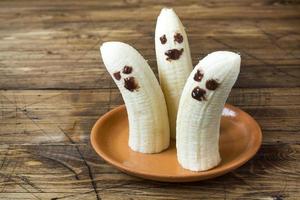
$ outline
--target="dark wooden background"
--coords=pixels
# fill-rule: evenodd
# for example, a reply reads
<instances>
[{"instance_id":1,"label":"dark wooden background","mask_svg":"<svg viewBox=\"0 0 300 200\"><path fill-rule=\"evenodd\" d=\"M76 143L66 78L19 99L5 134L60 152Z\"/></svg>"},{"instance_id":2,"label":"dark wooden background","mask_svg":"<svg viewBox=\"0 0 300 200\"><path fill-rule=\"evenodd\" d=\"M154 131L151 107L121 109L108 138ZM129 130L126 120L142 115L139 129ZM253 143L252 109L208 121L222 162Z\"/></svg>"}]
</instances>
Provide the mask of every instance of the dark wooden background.
<instances>
[{"instance_id":1,"label":"dark wooden background","mask_svg":"<svg viewBox=\"0 0 300 200\"><path fill-rule=\"evenodd\" d=\"M0 199L97 199L269 199L300 199L300 132L300 2L296 0L227 0L153 1L132 0L86 1L30 0L26 1L0 0ZM187 29L194 64L207 53L217 50L231 50L240 52L242 57L241 73L228 102L245 110L257 120L263 129L263 145L257 155L245 165L227 175L203 182L170 184L144 180L121 173L100 159L92 149L89 140L90 130L93 124L102 114L123 103L121 96L104 67L99 55L99 45L105 41L116 40L126 42L137 48L149 62L157 74L153 41L156 18L163 6L174 7Z\"/></svg>"}]
</instances>

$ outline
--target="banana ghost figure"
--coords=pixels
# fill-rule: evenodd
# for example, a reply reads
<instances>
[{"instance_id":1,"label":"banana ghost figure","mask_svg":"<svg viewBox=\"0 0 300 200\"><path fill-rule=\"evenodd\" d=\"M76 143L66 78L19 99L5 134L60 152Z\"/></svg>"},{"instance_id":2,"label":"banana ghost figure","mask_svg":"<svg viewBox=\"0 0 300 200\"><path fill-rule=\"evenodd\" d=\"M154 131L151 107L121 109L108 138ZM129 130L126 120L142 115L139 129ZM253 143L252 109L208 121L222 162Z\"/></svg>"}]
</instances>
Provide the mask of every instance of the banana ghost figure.
<instances>
[{"instance_id":1,"label":"banana ghost figure","mask_svg":"<svg viewBox=\"0 0 300 200\"><path fill-rule=\"evenodd\" d=\"M192 63L188 40L186 33L182 24L180 20L176 14L173 9L164 8L158 17L157 22L155 33L155 46L158 70L160 83L166 100L168 111L171 135L171 138L176 139L176 124L177 112L180 98L182 90L185 84L187 78L192 70Z\"/></svg>"},{"instance_id":2,"label":"banana ghost figure","mask_svg":"<svg viewBox=\"0 0 300 200\"><path fill-rule=\"evenodd\" d=\"M102 45L100 49L103 61L108 71L113 78L121 93L125 103L128 115L129 123L129 145L132 150L143 153L156 153L160 152L168 147L170 138L167 111L165 100L162 91L156 78L150 67L146 61L134 48L127 44L119 42L107 42Z\"/></svg>"},{"instance_id":3,"label":"banana ghost figure","mask_svg":"<svg viewBox=\"0 0 300 200\"><path fill-rule=\"evenodd\" d=\"M180 101L177 119L177 134L176 143L178 160L182 167L193 171L203 171L217 166L221 160L219 152L219 139L221 115L227 98L238 76L240 69L240 64L241 60L238 54L226 51L218 51L208 55L199 62L190 75L184 87Z\"/></svg>"}]
</instances>

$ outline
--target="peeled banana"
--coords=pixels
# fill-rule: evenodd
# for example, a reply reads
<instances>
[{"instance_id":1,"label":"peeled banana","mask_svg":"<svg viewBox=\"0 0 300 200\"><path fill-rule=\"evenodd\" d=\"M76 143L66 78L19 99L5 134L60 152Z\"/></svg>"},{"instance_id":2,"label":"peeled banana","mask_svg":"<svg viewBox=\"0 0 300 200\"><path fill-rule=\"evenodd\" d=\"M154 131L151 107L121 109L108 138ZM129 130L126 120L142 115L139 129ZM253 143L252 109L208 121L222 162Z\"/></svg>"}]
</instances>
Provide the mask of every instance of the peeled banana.
<instances>
[{"instance_id":1,"label":"peeled banana","mask_svg":"<svg viewBox=\"0 0 300 200\"><path fill-rule=\"evenodd\" d=\"M169 124L168 120L167 109L163 93L155 76L147 62L141 55L139 52L129 45L121 42L105 42L100 48L100 50L104 64L118 87L121 93L125 103L128 115L129 123L129 145L132 150L143 153L157 153L162 151L169 146L170 136Z\"/></svg>"},{"instance_id":2,"label":"peeled banana","mask_svg":"<svg viewBox=\"0 0 300 200\"><path fill-rule=\"evenodd\" d=\"M182 93L179 105L176 131L177 129L176 142L178 161L183 168L194 171L204 171L212 168L218 165L221 160L219 152L219 143L220 123L222 111L226 100L238 76L240 69L240 64L241 60L240 55L232 52L224 51L219 51L209 54L198 63L188 78Z\"/></svg>"},{"instance_id":3,"label":"peeled banana","mask_svg":"<svg viewBox=\"0 0 300 200\"><path fill-rule=\"evenodd\" d=\"M179 101L181 94L183 88L187 78L192 70L192 63L188 40L186 33L182 24L180 20L176 14L173 9L163 8L159 16L158 16L155 33L155 46L158 70L160 83L166 100L170 125L171 137L175 139L176 137L176 120Z\"/></svg>"}]
</instances>

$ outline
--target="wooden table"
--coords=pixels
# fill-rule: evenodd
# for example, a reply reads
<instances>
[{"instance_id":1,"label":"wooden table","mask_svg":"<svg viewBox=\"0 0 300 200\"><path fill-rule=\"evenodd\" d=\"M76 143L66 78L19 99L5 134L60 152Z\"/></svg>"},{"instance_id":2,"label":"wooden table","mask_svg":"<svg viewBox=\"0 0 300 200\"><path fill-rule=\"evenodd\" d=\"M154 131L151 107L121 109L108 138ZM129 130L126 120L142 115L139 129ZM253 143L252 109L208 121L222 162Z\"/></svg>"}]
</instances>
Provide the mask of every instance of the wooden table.
<instances>
[{"instance_id":1,"label":"wooden table","mask_svg":"<svg viewBox=\"0 0 300 200\"><path fill-rule=\"evenodd\" d=\"M3 0L0 3L0 169L0 199L145 199L300 199L300 61L300 8L299 1L287 0L243 0L163 1L121 0L99 1L94 0L82 1L71 0L67 1L50 0L46 1L31 0L27 1ZM145 180L124 174L107 164L96 155L89 142L90 131L94 122L102 115L123 102L119 92L103 65L99 52L99 45L105 41L116 40L128 43L139 49L157 74L153 40L156 19L162 6L174 7L187 29L194 64L207 53L217 50L230 50L240 52L242 59L241 73L228 101L250 113L260 124L263 130L263 145L255 157L242 167L221 177L206 181L191 183L163 183Z\"/></svg>"}]
</instances>

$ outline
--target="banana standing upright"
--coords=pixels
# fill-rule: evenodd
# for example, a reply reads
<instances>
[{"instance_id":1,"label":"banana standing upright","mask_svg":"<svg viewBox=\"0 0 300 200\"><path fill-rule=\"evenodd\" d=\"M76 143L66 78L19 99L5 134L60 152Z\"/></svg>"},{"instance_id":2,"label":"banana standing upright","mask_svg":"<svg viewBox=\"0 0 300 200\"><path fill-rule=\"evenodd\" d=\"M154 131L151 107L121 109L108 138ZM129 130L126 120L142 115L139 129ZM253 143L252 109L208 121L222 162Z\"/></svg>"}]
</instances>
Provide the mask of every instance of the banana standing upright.
<instances>
[{"instance_id":1,"label":"banana standing upright","mask_svg":"<svg viewBox=\"0 0 300 200\"><path fill-rule=\"evenodd\" d=\"M166 103L160 86L154 74L146 61L134 48L127 44L119 42L105 42L100 48L103 61L106 67L119 89L125 102L129 121L129 145L132 150L143 153L157 153L165 149L169 146L170 137Z\"/></svg>"},{"instance_id":2,"label":"banana standing upright","mask_svg":"<svg viewBox=\"0 0 300 200\"><path fill-rule=\"evenodd\" d=\"M155 46L158 70L160 83L166 100L168 111L169 121L170 125L171 137L175 139L176 137L176 120L179 101L181 94L183 88L187 78L192 70L192 63L188 40L186 33L182 24L180 20L176 14L173 9L164 8L158 17L156 26L155 35Z\"/></svg>"},{"instance_id":3,"label":"banana standing upright","mask_svg":"<svg viewBox=\"0 0 300 200\"><path fill-rule=\"evenodd\" d=\"M198 65L194 69L190 75L184 87L180 101L177 119L177 134L176 143L178 160L182 167L194 171L203 171L217 166L221 160L219 152L219 143L220 123L222 111L226 100L238 76L240 69L240 64L241 60L239 55L228 51L219 51L210 54L200 61Z\"/></svg>"}]
</instances>

